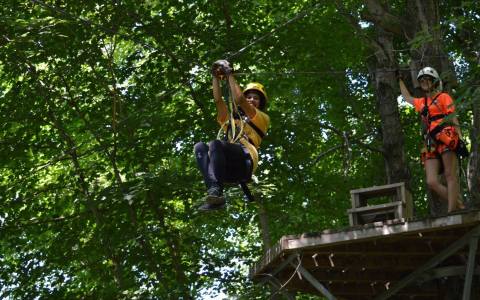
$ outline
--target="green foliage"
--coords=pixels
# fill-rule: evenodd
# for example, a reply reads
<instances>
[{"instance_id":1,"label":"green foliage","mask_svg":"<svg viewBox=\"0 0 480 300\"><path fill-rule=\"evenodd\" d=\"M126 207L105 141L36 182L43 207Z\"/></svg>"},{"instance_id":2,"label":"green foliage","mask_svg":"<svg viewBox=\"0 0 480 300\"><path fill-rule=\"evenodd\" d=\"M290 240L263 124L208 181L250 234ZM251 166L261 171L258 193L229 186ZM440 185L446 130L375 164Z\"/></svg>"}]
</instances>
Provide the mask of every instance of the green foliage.
<instances>
[{"instance_id":1,"label":"green foliage","mask_svg":"<svg viewBox=\"0 0 480 300\"><path fill-rule=\"evenodd\" d=\"M381 153L380 122L366 64L371 51L332 5L318 5L315 9L306 1L142 1L125 0L111 2L65 1L8 1L1 8L0 33L0 113L2 117L0 142L0 298L189 299L208 298L208 293L221 292L238 299L265 299L271 291L252 284L247 277L249 267L263 252L256 204L243 204L239 190L230 189L228 210L210 215L197 214L195 206L205 193L192 153L195 142L213 140L217 131L208 68L215 59L229 56L241 74L236 76L242 84L254 79L265 84L271 100L267 109L273 123L261 149L261 163L256 174L259 181L253 188L262 198L269 220L272 242L284 235L315 231L349 225L345 210L350 206L349 189L385 184L384 162ZM406 152L414 180L413 187L419 212L426 212L416 116L411 109L401 109ZM466 84L479 76L468 53L456 41L452 31L448 45L452 53L466 56L465 68L459 70ZM459 29L478 30L470 15L455 13L447 19ZM310 11L308 15L284 26L279 26L303 11ZM460 87L459 95L467 99L471 90ZM471 117L465 109L461 118L467 124ZM477 9L467 2L463 12Z\"/></svg>"}]
</instances>

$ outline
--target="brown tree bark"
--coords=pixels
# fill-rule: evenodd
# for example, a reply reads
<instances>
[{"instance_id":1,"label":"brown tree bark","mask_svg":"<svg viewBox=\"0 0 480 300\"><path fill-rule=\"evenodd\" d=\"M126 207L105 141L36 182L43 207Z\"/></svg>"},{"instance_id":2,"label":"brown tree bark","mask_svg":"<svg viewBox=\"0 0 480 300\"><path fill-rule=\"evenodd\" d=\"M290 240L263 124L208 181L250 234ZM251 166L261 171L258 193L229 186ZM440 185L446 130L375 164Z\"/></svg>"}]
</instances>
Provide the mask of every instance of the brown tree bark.
<instances>
[{"instance_id":1,"label":"brown tree bark","mask_svg":"<svg viewBox=\"0 0 480 300\"><path fill-rule=\"evenodd\" d=\"M257 205L257 209L259 221L259 225L263 243L263 247L264 253L272 246L271 242L271 238L270 231L268 223L268 216L263 203L263 200L259 199L258 198Z\"/></svg>"},{"instance_id":2,"label":"brown tree bark","mask_svg":"<svg viewBox=\"0 0 480 300\"><path fill-rule=\"evenodd\" d=\"M480 88L477 87L473 95L473 124L470 136L471 144L471 152L468 163L467 174L467 180L468 186L471 196L472 201L471 206L475 208L479 208L480 206L480 141Z\"/></svg>"},{"instance_id":3,"label":"brown tree bark","mask_svg":"<svg viewBox=\"0 0 480 300\"><path fill-rule=\"evenodd\" d=\"M478 43L474 43L478 34L478 29L472 24L476 23L472 20L472 23L461 24L464 26L457 26L455 33L453 36L455 42L460 48L465 59L471 67L469 72L472 78L464 84L466 88L476 87L468 92L466 98L471 101L472 105L471 107L473 116L473 120L470 135L470 140L471 144L470 153L467 170L467 183L470 194L471 208L480 208L480 119L480 82L479 78L480 54L478 51ZM464 15L470 11L468 6L454 11L459 15L455 15L455 17L463 18Z\"/></svg>"},{"instance_id":4,"label":"brown tree bark","mask_svg":"<svg viewBox=\"0 0 480 300\"><path fill-rule=\"evenodd\" d=\"M381 122L383 153L385 164L387 179L387 183L404 182L409 190L410 172L405 159L404 148L404 138L400 120L400 116L397 102L398 88L395 73L391 71L397 69L397 65L393 53L393 35L381 28L376 28L377 35L373 43L376 49L374 59L369 63L370 73L373 79L372 85L374 85Z\"/></svg>"}]
</instances>

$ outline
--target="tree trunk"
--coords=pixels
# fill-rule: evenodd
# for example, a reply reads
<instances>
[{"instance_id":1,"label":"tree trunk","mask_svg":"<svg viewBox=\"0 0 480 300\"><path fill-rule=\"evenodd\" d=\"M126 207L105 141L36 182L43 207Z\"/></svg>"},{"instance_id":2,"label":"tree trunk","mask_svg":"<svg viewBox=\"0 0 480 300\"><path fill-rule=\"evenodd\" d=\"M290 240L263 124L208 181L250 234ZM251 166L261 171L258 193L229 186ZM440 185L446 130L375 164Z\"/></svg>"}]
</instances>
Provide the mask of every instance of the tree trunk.
<instances>
[{"instance_id":1,"label":"tree trunk","mask_svg":"<svg viewBox=\"0 0 480 300\"><path fill-rule=\"evenodd\" d=\"M471 144L471 152L468 163L467 176L468 187L470 192L472 201L471 206L475 208L480 208L480 156L479 152L480 134L480 88L477 88L473 94L473 124L470 136Z\"/></svg>"},{"instance_id":2,"label":"tree trunk","mask_svg":"<svg viewBox=\"0 0 480 300\"><path fill-rule=\"evenodd\" d=\"M480 89L478 88L480 85L479 77L480 73L480 56L478 52L478 44L473 42L470 36L475 35L476 29L470 25L456 28L453 38L463 52L464 57L469 66L469 76L472 80L468 80L463 84L468 91L465 96L472 104L471 108L473 116L473 121L470 134L470 138L471 146L467 169L467 183L471 202L469 207L476 208L480 208L480 120ZM470 9L467 5L460 10L455 11L457 18L463 18ZM470 87L476 87L475 89L469 90Z\"/></svg>"},{"instance_id":3,"label":"tree trunk","mask_svg":"<svg viewBox=\"0 0 480 300\"><path fill-rule=\"evenodd\" d=\"M387 183L404 182L410 191L410 173L405 159L404 148L404 141L397 101L398 89L395 74L392 70L398 69L393 54L393 36L381 28L376 28L377 36L375 40L375 61L370 62L370 72L373 76L375 82L373 82L376 93L379 114L381 118L381 122L383 149L387 179Z\"/></svg>"},{"instance_id":4,"label":"tree trunk","mask_svg":"<svg viewBox=\"0 0 480 300\"><path fill-rule=\"evenodd\" d=\"M270 232L268 224L268 217L262 200L260 198L258 202L257 201L258 207L258 212L259 224L262 237L264 254L272 245L271 244L271 239Z\"/></svg>"},{"instance_id":5,"label":"tree trunk","mask_svg":"<svg viewBox=\"0 0 480 300\"><path fill-rule=\"evenodd\" d=\"M377 0L366 0L365 3L366 10L362 12L362 20L374 23L375 36L370 36L370 28L367 32L359 26L360 20L353 14L346 10L345 5L342 1L336 0L337 9L344 15L358 33L372 49L372 58L368 63L369 72L372 79L371 83L374 88L377 100L378 109L381 119L382 141L382 150L385 162L386 183L405 182L406 187L411 193L410 180L410 172L405 159L404 148L404 141L397 101L399 90L395 73L398 68L396 60L394 56L393 37L402 34L402 20L389 12L387 6L385 6Z\"/></svg>"}]
</instances>

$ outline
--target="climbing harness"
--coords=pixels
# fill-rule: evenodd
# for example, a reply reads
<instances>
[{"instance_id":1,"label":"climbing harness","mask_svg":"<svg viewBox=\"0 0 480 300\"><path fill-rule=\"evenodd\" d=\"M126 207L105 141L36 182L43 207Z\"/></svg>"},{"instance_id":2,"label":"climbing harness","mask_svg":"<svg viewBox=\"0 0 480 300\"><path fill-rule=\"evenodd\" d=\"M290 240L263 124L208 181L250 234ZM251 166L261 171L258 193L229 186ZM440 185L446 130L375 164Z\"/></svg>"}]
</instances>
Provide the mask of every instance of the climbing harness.
<instances>
[{"instance_id":1,"label":"climbing harness","mask_svg":"<svg viewBox=\"0 0 480 300\"><path fill-rule=\"evenodd\" d=\"M421 112L425 143L429 152L431 151L431 147L435 144L440 142L448 146L448 148L456 152L457 155L460 159L468 156L468 150L464 142L460 139L455 137L454 129L453 124L444 121L439 124L430 131L431 122L444 119L450 115L450 113L446 113L430 116L429 109L432 105L436 105L440 109L441 109L437 102L438 97L444 93L440 92L433 98L430 105L428 105L426 95L424 98L424 106Z\"/></svg>"},{"instance_id":2,"label":"climbing harness","mask_svg":"<svg viewBox=\"0 0 480 300\"><path fill-rule=\"evenodd\" d=\"M432 130L430 130L431 122L439 120L444 118L449 114L442 114L431 116L429 112L429 107L433 105L437 105L437 98L443 93L438 93L432 100L430 105L428 105L427 95L424 98L424 106L421 112L423 128L423 134L426 145L429 152L431 151L431 147L438 141L436 136L445 128L446 124L442 123L438 125ZM450 146L449 141L446 145Z\"/></svg>"}]
</instances>

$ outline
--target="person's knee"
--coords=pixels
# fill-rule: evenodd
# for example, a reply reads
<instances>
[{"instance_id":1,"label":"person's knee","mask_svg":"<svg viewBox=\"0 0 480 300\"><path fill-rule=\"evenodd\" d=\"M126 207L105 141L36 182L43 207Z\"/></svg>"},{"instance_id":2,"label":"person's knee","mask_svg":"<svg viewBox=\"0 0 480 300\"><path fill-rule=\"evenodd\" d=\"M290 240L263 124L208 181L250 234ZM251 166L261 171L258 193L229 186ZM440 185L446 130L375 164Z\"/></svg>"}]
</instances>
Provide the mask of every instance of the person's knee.
<instances>
[{"instance_id":1,"label":"person's knee","mask_svg":"<svg viewBox=\"0 0 480 300\"><path fill-rule=\"evenodd\" d=\"M451 162L444 170L444 175L447 182L453 182L458 181L458 172L456 167L455 162Z\"/></svg>"},{"instance_id":2,"label":"person's knee","mask_svg":"<svg viewBox=\"0 0 480 300\"><path fill-rule=\"evenodd\" d=\"M208 152L208 146L203 142L199 142L194 145L194 152L195 154L199 153L203 153Z\"/></svg>"},{"instance_id":3,"label":"person's knee","mask_svg":"<svg viewBox=\"0 0 480 300\"><path fill-rule=\"evenodd\" d=\"M220 140L213 140L211 141L210 141L209 145L210 151L215 152L219 150L223 147L222 141Z\"/></svg>"},{"instance_id":4,"label":"person's knee","mask_svg":"<svg viewBox=\"0 0 480 300\"><path fill-rule=\"evenodd\" d=\"M437 178L427 178L426 181L427 187L431 190L436 190L437 186L438 188L439 182Z\"/></svg>"},{"instance_id":5,"label":"person's knee","mask_svg":"<svg viewBox=\"0 0 480 300\"><path fill-rule=\"evenodd\" d=\"M458 181L458 177L456 172L451 170L445 170L444 174L446 182L456 182Z\"/></svg>"}]
</instances>

